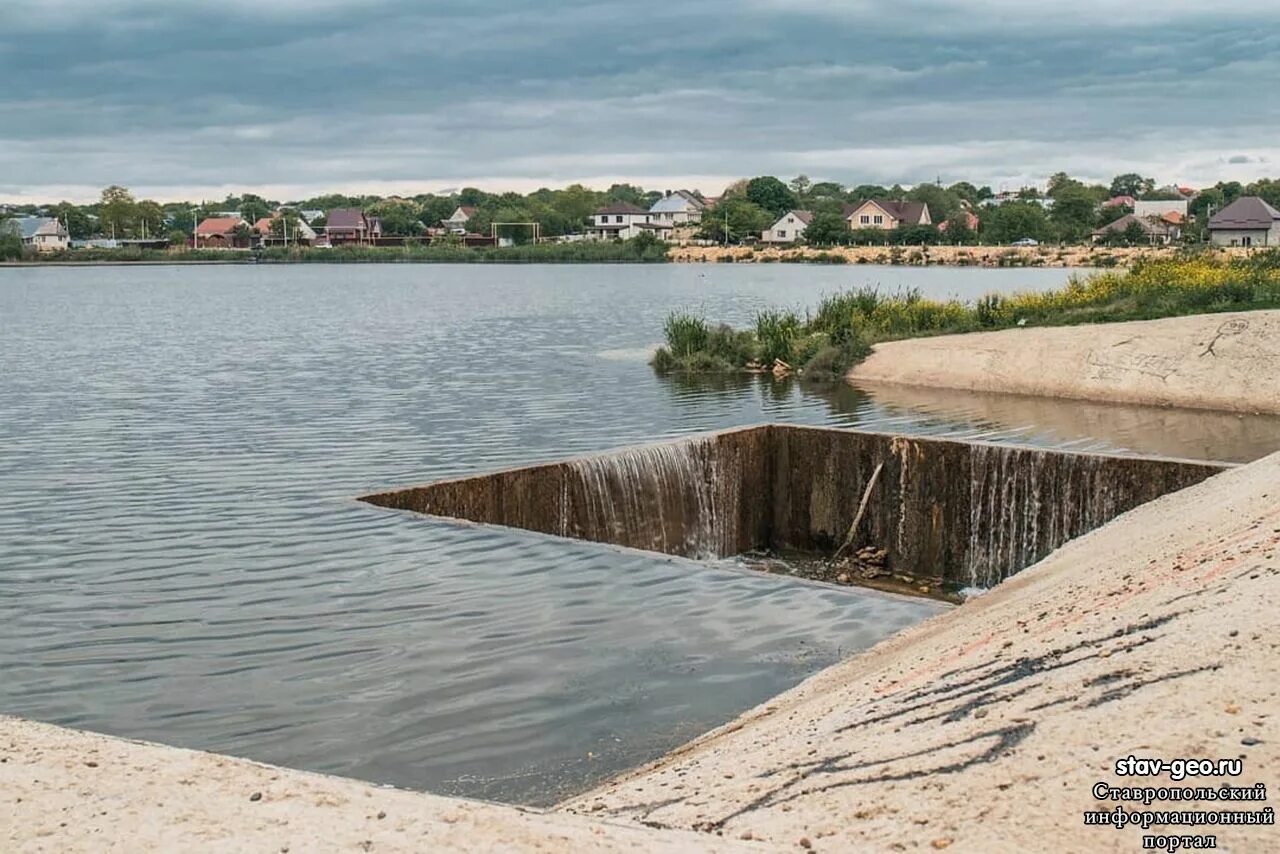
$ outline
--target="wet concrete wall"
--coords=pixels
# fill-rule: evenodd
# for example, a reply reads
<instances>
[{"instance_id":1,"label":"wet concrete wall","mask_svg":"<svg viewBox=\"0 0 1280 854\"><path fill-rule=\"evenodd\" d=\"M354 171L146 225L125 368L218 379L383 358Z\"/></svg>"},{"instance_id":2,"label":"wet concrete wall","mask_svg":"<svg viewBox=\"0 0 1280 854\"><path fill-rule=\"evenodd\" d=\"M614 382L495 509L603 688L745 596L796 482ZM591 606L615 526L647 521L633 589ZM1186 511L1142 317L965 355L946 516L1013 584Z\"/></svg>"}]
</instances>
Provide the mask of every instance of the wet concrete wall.
<instances>
[{"instance_id":1,"label":"wet concrete wall","mask_svg":"<svg viewBox=\"0 0 1280 854\"><path fill-rule=\"evenodd\" d=\"M1075 453L786 425L769 425L735 430L369 496L362 500L382 506L692 557L726 556L756 549L786 549L829 554L844 540L864 494L869 496L853 544L886 549L890 570L962 585L989 586L1038 560L1060 545L1141 504L1203 480L1226 467L1220 464Z\"/></svg>"}]
</instances>

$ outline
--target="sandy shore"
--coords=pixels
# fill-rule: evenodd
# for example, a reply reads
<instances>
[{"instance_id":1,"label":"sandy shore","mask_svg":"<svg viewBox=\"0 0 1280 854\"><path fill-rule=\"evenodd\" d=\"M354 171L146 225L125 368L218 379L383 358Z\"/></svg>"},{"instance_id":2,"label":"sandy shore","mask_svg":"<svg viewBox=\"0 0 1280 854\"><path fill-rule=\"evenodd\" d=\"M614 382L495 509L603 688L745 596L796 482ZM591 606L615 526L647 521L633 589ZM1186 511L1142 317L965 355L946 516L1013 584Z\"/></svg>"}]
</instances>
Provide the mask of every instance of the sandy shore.
<instances>
[{"instance_id":1,"label":"sandy shore","mask_svg":"<svg viewBox=\"0 0 1280 854\"><path fill-rule=\"evenodd\" d=\"M1174 248L1133 247L1051 246L1020 248L1005 246L940 246L918 247L859 246L826 248L724 247L681 246L671 249L671 261L691 263L717 262L728 257L739 263L801 262L821 256L837 256L852 264L886 264L997 267L1001 266L1084 267L1114 266L1127 267L1139 260L1173 257L1179 251ZM1251 249L1218 249L1222 256L1245 257Z\"/></svg>"},{"instance_id":2,"label":"sandy shore","mask_svg":"<svg viewBox=\"0 0 1280 854\"><path fill-rule=\"evenodd\" d=\"M849 378L858 383L880 383L1241 412L1280 413L1280 311L1249 312L1192 316L1148 321L1049 328L1033 328L905 340L876 345L873 354L850 372Z\"/></svg>"},{"instance_id":3,"label":"sandy shore","mask_svg":"<svg viewBox=\"0 0 1280 854\"><path fill-rule=\"evenodd\" d=\"M1083 811L1105 808L1146 809L1140 802L1100 802L1091 795L1096 783L1165 786L1280 784L1280 678L1280 459L1280 453L1139 508L1069 545L972 603L931 620L812 678L786 694L653 765L564 805L568 811L765 840L789 850L1056 851L1142 850L1142 829L1084 826ZM1244 759L1242 777L1194 779L1116 777L1113 763L1129 757ZM1274 826L1161 827L1146 833L1212 833L1223 851L1275 851L1280 838ZM1148 809L1263 809L1280 801L1271 791L1270 803L1156 803Z\"/></svg>"},{"instance_id":4,"label":"sandy shore","mask_svg":"<svg viewBox=\"0 0 1280 854\"><path fill-rule=\"evenodd\" d=\"M742 843L689 833L659 834L647 828L614 824L601 819L538 812L377 787L361 782L279 768L222 756L131 741L0 717L0 851L10 854L33 852L320 852L324 851L383 852L465 851L470 852L659 851L738 851Z\"/></svg>"}]
</instances>

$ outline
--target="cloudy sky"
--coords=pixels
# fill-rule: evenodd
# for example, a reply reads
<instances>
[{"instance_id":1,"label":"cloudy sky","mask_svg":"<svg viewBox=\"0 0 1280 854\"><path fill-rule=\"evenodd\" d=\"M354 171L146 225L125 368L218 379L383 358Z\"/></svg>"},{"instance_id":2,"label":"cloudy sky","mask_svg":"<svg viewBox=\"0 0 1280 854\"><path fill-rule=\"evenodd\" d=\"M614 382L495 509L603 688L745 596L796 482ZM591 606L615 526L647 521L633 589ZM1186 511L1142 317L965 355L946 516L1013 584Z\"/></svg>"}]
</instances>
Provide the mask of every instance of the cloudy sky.
<instances>
[{"instance_id":1,"label":"cloudy sky","mask_svg":"<svg viewBox=\"0 0 1280 854\"><path fill-rule=\"evenodd\" d=\"M598 0L234 0L198 4L168 0L4 0L0 14L0 200L90 200L109 182L158 199L213 198L249 189L284 199L328 191L418 193L468 185L521 191L579 181L599 185L628 180L656 188L694 186L712 194L737 176L801 174L848 183L967 179L1012 189L1060 170L1099 180L1127 170L1192 184L1280 174L1280 4L1240 0L677 0L666 2Z\"/></svg>"}]
</instances>

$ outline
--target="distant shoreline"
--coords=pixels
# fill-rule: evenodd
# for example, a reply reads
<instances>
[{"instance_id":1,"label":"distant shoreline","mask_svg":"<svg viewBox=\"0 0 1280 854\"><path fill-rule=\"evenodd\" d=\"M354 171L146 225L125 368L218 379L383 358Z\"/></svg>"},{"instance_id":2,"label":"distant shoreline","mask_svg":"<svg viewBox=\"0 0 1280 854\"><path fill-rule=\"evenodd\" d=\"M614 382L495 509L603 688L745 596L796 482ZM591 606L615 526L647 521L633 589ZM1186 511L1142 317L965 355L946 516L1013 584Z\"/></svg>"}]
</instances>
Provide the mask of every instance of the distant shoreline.
<instances>
[{"instance_id":1,"label":"distant shoreline","mask_svg":"<svg viewBox=\"0 0 1280 854\"><path fill-rule=\"evenodd\" d=\"M836 264L900 266L943 266L996 268L1084 268L1129 267L1139 261L1172 258L1183 250L1178 247L1137 247L1051 246L1029 247L989 246L854 246L831 247L703 246L673 246L663 255L652 253L637 257L622 251L622 244L594 244L590 250L567 251L559 245L492 250L465 250L436 255L423 252L406 253L399 249L309 250L290 256L256 257L243 252L227 252L227 257L213 257L205 250L197 257L187 257L186 253L156 253L157 257L123 258L102 255L82 259L64 257L0 262L0 268L131 266L174 266L382 264L575 264L751 263ZM1225 257L1245 257L1257 249L1204 249Z\"/></svg>"}]
</instances>

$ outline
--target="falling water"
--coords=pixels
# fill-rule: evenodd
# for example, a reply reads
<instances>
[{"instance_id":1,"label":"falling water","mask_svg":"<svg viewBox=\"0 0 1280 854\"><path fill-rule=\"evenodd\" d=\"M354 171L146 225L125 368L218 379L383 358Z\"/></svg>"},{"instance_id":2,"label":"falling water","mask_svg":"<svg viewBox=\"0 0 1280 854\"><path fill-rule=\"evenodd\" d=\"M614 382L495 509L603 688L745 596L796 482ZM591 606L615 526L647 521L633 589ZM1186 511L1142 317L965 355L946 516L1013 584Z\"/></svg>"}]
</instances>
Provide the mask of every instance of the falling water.
<instances>
[{"instance_id":1,"label":"falling water","mask_svg":"<svg viewBox=\"0 0 1280 854\"><path fill-rule=\"evenodd\" d=\"M568 536L570 524L582 524L589 538L696 558L714 558L733 553L735 537L726 508L737 507L737 477L723 472L712 439L698 438L626 449L615 453L571 460L562 495L561 534ZM575 496L581 496L582 506L577 514L570 512Z\"/></svg>"},{"instance_id":2,"label":"falling water","mask_svg":"<svg viewBox=\"0 0 1280 854\"><path fill-rule=\"evenodd\" d=\"M1066 457L1041 451L996 445L976 444L972 446L969 515L968 577L971 587L987 588L1036 562L1067 541L1099 526L1121 511L1104 470L1106 458L1091 456Z\"/></svg>"}]
</instances>

